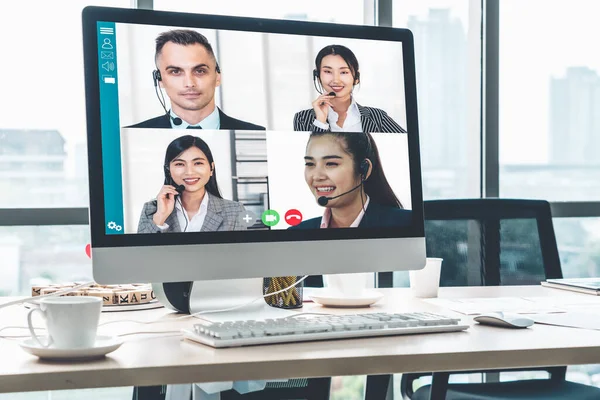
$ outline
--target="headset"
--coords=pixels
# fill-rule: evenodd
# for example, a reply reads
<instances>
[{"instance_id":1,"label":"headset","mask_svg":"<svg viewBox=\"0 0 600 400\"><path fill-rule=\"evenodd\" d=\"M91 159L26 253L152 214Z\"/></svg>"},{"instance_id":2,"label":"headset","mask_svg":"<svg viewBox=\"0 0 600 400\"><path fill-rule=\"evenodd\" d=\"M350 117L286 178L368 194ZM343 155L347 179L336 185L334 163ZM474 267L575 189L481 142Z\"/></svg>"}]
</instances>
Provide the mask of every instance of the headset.
<instances>
[{"instance_id":1,"label":"headset","mask_svg":"<svg viewBox=\"0 0 600 400\"><path fill-rule=\"evenodd\" d=\"M161 105L164 110L167 117L172 121L174 125L178 126L182 124L182 119L178 117L172 117L170 113L166 108L166 105L163 93L159 88L158 82L163 80L159 70L154 70L152 73L155 90L156 95Z\"/></svg>"},{"instance_id":2,"label":"headset","mask_svg":"<svg viewBox=\"0 0 600 400\"><path fill-rule=\"evenodd\" d=\"M177 185L173 179L171 174L169 165L165 163L164 168L165 179L164 184L173 186L179 195L175 195L175 201L179 200L180 204L183 210L183 206L179 197L185 190L185 185ZM186 223L185 227L183 232L186 232L188 225L188 221L184 211L183 213ZM169 194L167 194L166 197L169 198Z\"/></svg>"},{"instance_id":3,"label":"headset","mask_svg":"<svg viewBox=\"0 0 600 400\"><path fill-rule=\"evenodd\" d=\"M325 207L329 201L336 199L352 192L361 187L361 193L364 194L364 183L367 179L367 175L369 171L370 165L370 159L372 148L369 136L368 134L364 133L367 140L367 149L366 153L367 157L361 161L359 166L359 170L361 182L356 186L348 191L336 196L330 197L322 196L317 199L317 203L321 206ZM364 198L361 194L361 200ZM363 203L363 210L364 208L364 201Z\"/></svg>"}]
</instances>

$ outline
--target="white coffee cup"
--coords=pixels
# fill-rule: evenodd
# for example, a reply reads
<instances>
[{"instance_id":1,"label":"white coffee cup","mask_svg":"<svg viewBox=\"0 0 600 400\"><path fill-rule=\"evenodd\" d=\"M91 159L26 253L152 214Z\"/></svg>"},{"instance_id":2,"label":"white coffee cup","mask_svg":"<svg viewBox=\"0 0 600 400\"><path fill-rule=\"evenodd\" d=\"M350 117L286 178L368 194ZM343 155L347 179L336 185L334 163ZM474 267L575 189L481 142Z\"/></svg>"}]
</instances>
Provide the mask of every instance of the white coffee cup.
<instances>
[{"instance_id":1,"label":"white coffee cup","mask_svg":"<svg viewBox=\"0 0 600 400\"><path fill-rule=\"evenodd\" d=\"M324 286L333 294L341 295L347 297L361 296L367 288L374 288L374 273L346 273L344 274L339 274L323 275Z\"/></svg>"},{"instance_id":2,"label":"white coffee cup","mask_svg":"<svg viewBox=\"0 0 600 400\"><path fill-rule=\"evenodd\" d=\"M410 287L415 297L424 298L434 298L438 296L438 292L440 281L441 267L443 259L439 258L427 258L425 267L420 270L413 270L409 271Z\"/></svg>"},{"instance_id":3,"label":"white coffee cup","mask_svg":"<svg viewBox=\"0 0 600 400\"><path fill-rule=\"evenodd\" d=\"M102 299L98 297L76 296L68 296L64 297L51 297L39 299L40 306L29 311L27 318L30 332L33 339L42 347L46 348L50 347L63 349L84 348L94 347L96 339L98 324L102 306ZM48 341L44 344L36 334L32 322L32 318L35 313L40 313L45 318Z\"/></svg>"}]
</instances>

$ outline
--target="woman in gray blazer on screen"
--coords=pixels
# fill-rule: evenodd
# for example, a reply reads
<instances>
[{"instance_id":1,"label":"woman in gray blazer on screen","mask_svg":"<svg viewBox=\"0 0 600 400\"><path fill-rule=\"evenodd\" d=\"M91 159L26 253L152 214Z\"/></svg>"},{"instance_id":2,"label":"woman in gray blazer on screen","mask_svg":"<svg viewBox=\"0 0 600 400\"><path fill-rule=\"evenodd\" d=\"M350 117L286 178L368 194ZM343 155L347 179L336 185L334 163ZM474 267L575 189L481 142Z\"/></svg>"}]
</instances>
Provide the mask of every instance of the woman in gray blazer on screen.
<instances>
[{"instance_id":1,"label":"woman in gray blazer on screen","mask_svg":"<svg viewBox=\"0 0 600 400\"><path fill-rule=\"evenodd\" d=\"M145 203L141 215L138 227L138 233L192 232L205 231L230 231L247 229L241 218L245 211L243 205L237 202L223 199L221 195L217 184L215 167L212 153L209 147L201 138L187 135L173 140L167 148L164 165L165 181L158 194L156 199Z\"/></svg>"}]
</instances>

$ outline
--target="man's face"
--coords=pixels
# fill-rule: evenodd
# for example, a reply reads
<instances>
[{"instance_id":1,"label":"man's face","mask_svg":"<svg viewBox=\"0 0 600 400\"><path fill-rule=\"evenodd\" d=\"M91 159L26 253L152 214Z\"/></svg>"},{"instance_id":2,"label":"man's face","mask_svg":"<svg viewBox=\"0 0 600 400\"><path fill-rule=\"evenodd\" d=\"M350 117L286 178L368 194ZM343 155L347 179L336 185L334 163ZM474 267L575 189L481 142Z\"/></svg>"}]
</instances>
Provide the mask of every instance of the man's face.
<instances>
[{"instance_id":1,"label":"man's face","mask_svg":"<svg viewBox=\"0 0 600 400\"><path fill-rule=\"evenodd\" d=\"M207 105L214 104L214 98L215 88L220 85L220 74L216 72L216 61L203 45L197 44L183 46L167 41L157 59L157 65L162 76L161 86L166 92L171 101L173 110L178 114L178 109L190 111L198 111L204 109Z\"/></svg>"}]
</instances>

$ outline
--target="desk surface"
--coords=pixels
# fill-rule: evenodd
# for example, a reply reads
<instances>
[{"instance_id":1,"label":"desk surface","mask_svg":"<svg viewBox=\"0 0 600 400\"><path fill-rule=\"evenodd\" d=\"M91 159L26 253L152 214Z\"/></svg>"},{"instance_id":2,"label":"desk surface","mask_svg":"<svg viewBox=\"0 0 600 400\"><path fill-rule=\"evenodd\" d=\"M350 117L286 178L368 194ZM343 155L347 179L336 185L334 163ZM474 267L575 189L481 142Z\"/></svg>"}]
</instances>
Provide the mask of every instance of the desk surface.
<instances>
[{"instance_id":1,"label":"desk surface","mask_svg":"<svg viewBox=\"0 0 600 400\"><path fill-rule=\"evenodd\" d=\"M470 318L411 297L408 289L381 289L387 296L369 310L374 312L385 311L390 312L427 311L458 315L473 326L463 332L298 343L223 349L216 349L184 340L178 334L124 336L125 344L102 360L83 362L57 362L43 361L23 351L15 340L0 339L0 392L12 392L160 384L258 379L397 373L406 372L441 371L600 363L600 334L596 331L534 324L530 329L516 330L477 325ZM478 287L440 288L440 298L522 296L590 296L539 286L516 286L512 287ZM136 312L104 313L100 322L118 319L153 320L163 318L164 323L143 326L127 323L108 325L116 333L144 330L176 330L193 325L194 319L173 321L175 315L163 308ZM20 305L0 310L0 326L26 326L26 309ZM335 312L311 303L305 303L304 311ZM365 308L337 312L365 312ZM0 297L0 304L9 299Z\"/></svg>"}]
</instances>

